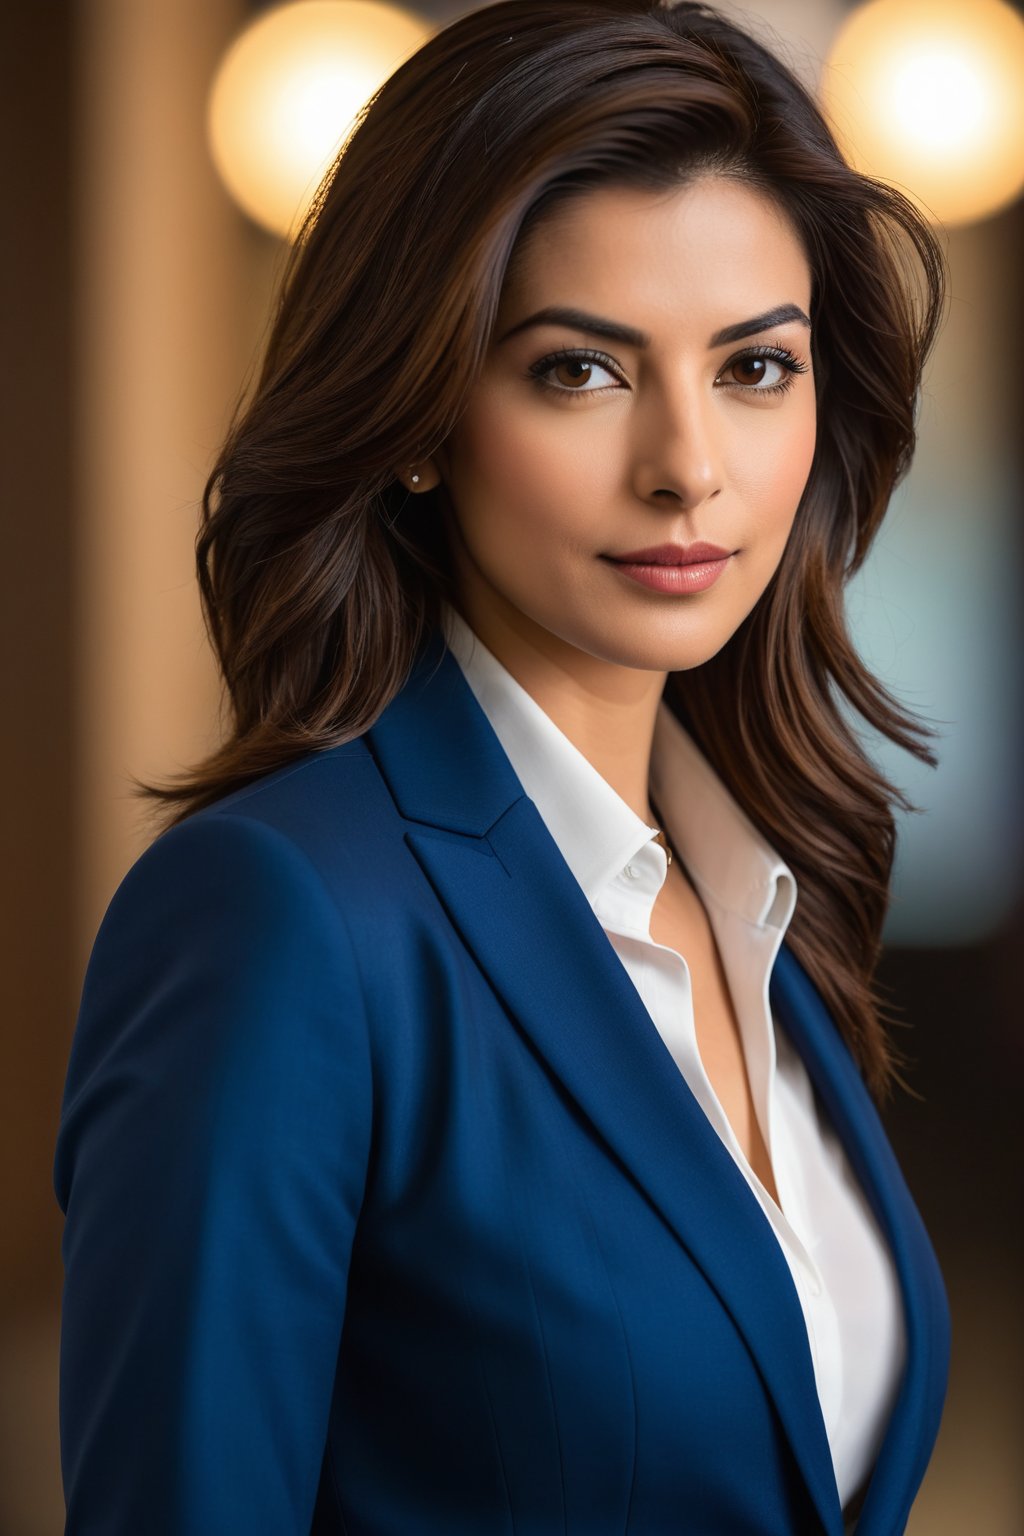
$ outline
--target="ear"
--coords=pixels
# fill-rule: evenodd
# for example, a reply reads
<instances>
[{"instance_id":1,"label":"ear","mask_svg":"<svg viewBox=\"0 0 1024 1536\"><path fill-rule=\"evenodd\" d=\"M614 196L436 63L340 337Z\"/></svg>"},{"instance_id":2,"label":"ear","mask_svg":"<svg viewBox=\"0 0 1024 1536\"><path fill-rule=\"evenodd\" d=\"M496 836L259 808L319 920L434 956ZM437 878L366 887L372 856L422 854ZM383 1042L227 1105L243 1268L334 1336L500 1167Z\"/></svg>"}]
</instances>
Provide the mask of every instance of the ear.
<instances>
[{"instance_id":1,"label":"ear","mask_svg":"<svg viewBox=\"0 0 1024 1536\"><path fill-rule=\"evenodd\" d=\"M397 477L410 493L417 493L435 489L440 482L441 475L433 459L428 458L399 471Z\"/></svg>"}]
</instances>

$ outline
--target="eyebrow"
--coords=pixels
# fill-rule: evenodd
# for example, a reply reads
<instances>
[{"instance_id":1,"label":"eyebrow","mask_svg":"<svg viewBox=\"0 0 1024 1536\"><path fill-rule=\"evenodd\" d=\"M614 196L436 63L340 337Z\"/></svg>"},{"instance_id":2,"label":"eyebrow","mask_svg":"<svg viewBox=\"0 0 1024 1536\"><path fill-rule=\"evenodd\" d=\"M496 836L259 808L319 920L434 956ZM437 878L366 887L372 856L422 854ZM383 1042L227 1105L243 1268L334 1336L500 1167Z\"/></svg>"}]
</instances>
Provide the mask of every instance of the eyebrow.
<instances>
[{"instance_id":1,"label":"eyebrow","mask_svg":"<svg viewBox=\"0 0 1024 1536\"><path fill-rule=\"evenodd\" d=\"M644 331L573 308L553 306L544 308L510 328L499 338L498 346L526 329L542 325L559 325L641 349L650 346L651 337ZM791 321L798 321L810 329L811 321L800 307L792 303L777 305L761 314L723 328L713 334L708 344L712 348L731 343Z\"/></svg>"}]
</instances>

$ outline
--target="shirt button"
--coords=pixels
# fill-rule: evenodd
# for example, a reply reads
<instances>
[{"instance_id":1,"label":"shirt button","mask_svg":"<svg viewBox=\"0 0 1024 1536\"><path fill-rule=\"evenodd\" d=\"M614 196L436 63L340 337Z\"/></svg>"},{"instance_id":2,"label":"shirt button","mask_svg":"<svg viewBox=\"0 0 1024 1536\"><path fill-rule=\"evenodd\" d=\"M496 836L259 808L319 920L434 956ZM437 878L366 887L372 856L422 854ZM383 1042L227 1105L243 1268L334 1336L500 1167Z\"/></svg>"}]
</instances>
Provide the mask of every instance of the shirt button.
<instances>
[{"instance_id":1,"label":"shirt button","mask_svg":"<svg viewBox=\"0 0 1024 1536\"><path fill-rule=\"evenodd\" d=\"M639 872L631 863L624 867L623 873L627 879L634 880L640 878Z\"/></svg>"}]
</instances>

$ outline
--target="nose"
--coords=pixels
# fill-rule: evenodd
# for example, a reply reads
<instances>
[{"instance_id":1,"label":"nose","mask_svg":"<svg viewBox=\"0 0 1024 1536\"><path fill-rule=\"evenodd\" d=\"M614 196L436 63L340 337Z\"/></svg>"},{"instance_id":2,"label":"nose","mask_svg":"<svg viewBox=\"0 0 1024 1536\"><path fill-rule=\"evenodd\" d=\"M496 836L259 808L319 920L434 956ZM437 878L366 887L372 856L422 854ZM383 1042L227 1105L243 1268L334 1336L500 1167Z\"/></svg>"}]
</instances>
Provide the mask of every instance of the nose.
<instances>
[{"instance_id":1,"label":"nose","mask_svg":"<svg viewBox=\"0 0 1024 1536\"><path fill-rule=\"evenodd\" d=\"M680 386L650 398L646 409L638 413L633 458L633 487L640 498L656 505L679 505L692 511L719 494L724 485L723 447L713 402L696 387Z\"/></svg>"}]
</instances>

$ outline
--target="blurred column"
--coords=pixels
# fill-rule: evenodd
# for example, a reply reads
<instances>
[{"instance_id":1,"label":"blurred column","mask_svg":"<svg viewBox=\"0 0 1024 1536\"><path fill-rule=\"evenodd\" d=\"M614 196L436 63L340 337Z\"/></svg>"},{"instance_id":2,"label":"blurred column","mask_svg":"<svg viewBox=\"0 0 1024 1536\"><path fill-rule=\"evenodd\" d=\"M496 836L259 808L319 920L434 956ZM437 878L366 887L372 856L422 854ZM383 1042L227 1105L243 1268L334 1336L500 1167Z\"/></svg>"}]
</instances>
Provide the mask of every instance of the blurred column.
<instances>
[{"instance_id":1,"label":"blurred column","mask_svg":"<svg viewBox=\"0 0 1024 1536\"><path fill-rule=\"evenodd\" d=\"M2 735L0 813L0 1025L4 1045L0 1085L0 1497L0 1530L4 1527L2 1432L10 1342L24 1309L54 1303L57 1282L59 1227L49 1179L59 1077L56 1055L66 1016L70 980L71 880L69 869L71 752L69 679L71 563L68 550L72 497L68 444L71 406L68 354L71 326L69 189L71 56L64 7L15 6L4 18L4 45L0 52L0 146L5 224L0 250L0 331L3 341L0 471L3 483L0 501L0 731Z\"/></svg>"},{"instance_id":2,"label":"blurred column","mask_svg":"<svg viewBox=\"0 0 1024 1536\"><path fill-rule=\"evenodd\" d=\"M160 777L203 756L215 742L218 689L202 625L194 572L194 541L202 486L252 352L252 233L217 182L205 144L205 111L210 80L222 51L247 14L239 0L85 0L80 6L77 199L76 478L80 493L75 542L77 603L75 621L77 892L77 968L80 972L104 907L122 874L153 834L127 776Z\"/></svg>"},{"instance_id":3,"label":"blurred column","mask_svg":"<svg viewBox=\"0 0 1024 1536\"><path fill-rule=\"evenodd\" d=\"M203 141L206 94L217 59L246 14L240 0L25 0L5 11L3 155L8 221L0 257L4 263L3 557L0 563L3 789L2 1021L6 1059L0 1089L0 1531L39 1536L63 1527L57 1436L57 1359L61 1220L50 1183L60 1092L86 955L112 889L149 836L126 775L158 776L205 753L216 734L217 687L202 628L192 568L197 499L259 334L252 319L264 309L268 251L220 191Z\"/></svg>"}]
</instances>

